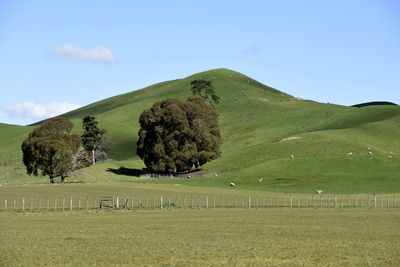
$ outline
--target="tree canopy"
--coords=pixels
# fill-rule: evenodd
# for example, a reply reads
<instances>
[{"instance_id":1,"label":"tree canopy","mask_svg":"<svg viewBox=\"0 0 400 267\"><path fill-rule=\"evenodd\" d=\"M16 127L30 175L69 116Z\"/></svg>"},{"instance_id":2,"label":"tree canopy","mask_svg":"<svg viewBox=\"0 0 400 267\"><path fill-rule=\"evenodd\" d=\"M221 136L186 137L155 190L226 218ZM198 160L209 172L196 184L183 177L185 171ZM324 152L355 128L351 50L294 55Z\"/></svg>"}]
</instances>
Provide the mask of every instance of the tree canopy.
<instances>
[{"instance_id":1,"label":"tree canopy","mask_svg":"<svg viewBox=\"0 0 400 267\"><path fill-rule=\"evenodd\" d=\"M211 82L212 81L205 80L199 79L201 80L194 80L191 82L192 88L191 86L191 91L194 96L199 96L203 98L207 103L211 104L211 101L213 101L217 104L219 103L219 99L220 99L216 94L213 86Z\"/></svg>"},{"instance_id":2,"label":"tree canopy","mask_svg":"<svg viewBox=\"0 0 400 267\"><path fill-rule=\"evenodd\" d=\"M161 173L169 173L188 172L220 156L220 147L221 141L220 132L218 126L218 120L216 112L208 105L202 97L196 96L192 96L185 102L170 98L156 103L149 109L144 110L141 115L139 120L140 126L139 134L139 139L137 143L137 154L143 159L146 166L150 171Z\"/></svg>"},{"instance_id":3,"label":"tree canopy","mask_svg":"<svg viewBox=\"0 0 400 267\"><path fill-rule=\"evenodd\" d=\"M61 176L61 183L66 178L73 169L73 165L72 162L79 148L81 140L79 136L71 132L73 124L68 119L61 117L57 117L44 122L30 133L28 137L23 143L21 147L23 154L23 161L29 175L37 176L39 171L44 175L48 175L52 184L54 182L53 178L57 176Z\"/></svg>"},{"instance_id":4,"label":"tree canopy","mask_svg":"<svg viewBox=\"0 0 400 267\"><path fill-rule=\"evenodd\" d=\"M107 152L109 149L109 143L105 135L106 131L103 129L99 129L98 124L95 117L90 115L88 115L83 118L82 127L84 131L83 135L81 137L83 146L87 152L87 153L91 155L93 166L96 162L107 159Z\"/></svg>"}]
</instances>

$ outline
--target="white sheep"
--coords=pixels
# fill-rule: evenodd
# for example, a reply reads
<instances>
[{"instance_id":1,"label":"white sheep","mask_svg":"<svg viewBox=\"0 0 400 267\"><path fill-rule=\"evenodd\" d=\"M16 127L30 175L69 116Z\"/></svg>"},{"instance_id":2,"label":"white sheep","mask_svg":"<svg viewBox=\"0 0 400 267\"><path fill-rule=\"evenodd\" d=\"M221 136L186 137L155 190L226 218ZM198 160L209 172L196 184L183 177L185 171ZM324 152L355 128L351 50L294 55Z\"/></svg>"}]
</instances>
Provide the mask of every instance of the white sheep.
<instances>
[{"instance_id":1,"label":"white sheep","mask_svg":"<svg viewBox=\"0 0 400 267\"><path fill-rule=\"evenodd\" d=\"M368 151L368 155L372 155L373 153L370 151Z\"/></svg>"},{"instance_id":2,"label":"white sheep","mask_svg":"<svg viewBox=\"0 0 400 267\"><path fill-rule=\"evenodd\" d=\"M214 176L217 177L218 175L219 174L215 173Z\"/></svg>"},{"instance_id":3,"label":"white sheep","mask_svg":"<svg viewBox=\"0 0 400 267\"><path fill-rule=\"evenodd\" d=\"M261 178L257 181L262 182L263 180L263 178Z\"/></svg>"},{"instance_id":4,"label":"white sheep","mask_svg":"<svg viewBox=\"0 0 400 267\"><path fill-rule=\"evenodd\" d=\"M235 185L235 183L231 182L230 185L232 187L236 186Z\"/></svg>"},{"instance_id":5,"label":"white sheep","mask_svg":"<svg viewBox=\"0 0 400 267\"><path fill-rule=\"evenodd\" d=\"M323 191L322 190L318 190L316 191L318 195L321 195Z\"/></svg>"},{"instance_id":6,"label":"white sheep","mask_svg":"<svg viewBox=\"0 0 400 267\"><path fill-rule=\"evenodd\" d=\"M354 154L351 152L350 152L346 155L351 156Z\"/></svg>"},{"instance_id":7,"label":"white sheep","mask_svg":"<svg viewBox=\"0 0 400 267\"><path fill-rule=\"evenodd\" d=\"M293 159L294 157L294 155L290 155L290 158Z\"/></svg>"}]
</instances>

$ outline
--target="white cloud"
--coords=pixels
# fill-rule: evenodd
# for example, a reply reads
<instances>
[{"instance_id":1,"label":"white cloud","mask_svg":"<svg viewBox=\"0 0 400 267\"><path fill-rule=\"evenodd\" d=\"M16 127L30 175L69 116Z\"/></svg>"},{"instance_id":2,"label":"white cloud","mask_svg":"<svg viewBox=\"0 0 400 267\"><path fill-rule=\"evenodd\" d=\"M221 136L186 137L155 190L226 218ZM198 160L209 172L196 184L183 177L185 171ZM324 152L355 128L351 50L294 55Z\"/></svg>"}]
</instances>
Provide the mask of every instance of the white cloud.
<instances>
[{"instance_id":1,"label":"white cloud","mask_svg":"<svg viewBox=\"0 0 400 267\"><path fill-rule=\"evenodd\" d=\"M4 108L4 110L8 115L9 117L14 118L28 118L39 119L39 120L48 118L63 114L70 111L82 107L77 104L71 104L67 102L60 102L62 103L54 102L46 105L38 104L31 102L26 102L21 104L10 105Z\"/></svg>"},{"instance_id":2,"label":"white cloud","mask_svg":"<svg viewBox=\"0 0 400 267\"><path fill-rule=\"evenodd\" d=\"M106 63L115 63L116 60L111 50L102 46L97 46L90 49L84 49L80 48L70 45L63 45L65 46L54 47L54 54L58 56L58 57L76 60L81 61L99 62Z\"/></svg>"}]
</instances>

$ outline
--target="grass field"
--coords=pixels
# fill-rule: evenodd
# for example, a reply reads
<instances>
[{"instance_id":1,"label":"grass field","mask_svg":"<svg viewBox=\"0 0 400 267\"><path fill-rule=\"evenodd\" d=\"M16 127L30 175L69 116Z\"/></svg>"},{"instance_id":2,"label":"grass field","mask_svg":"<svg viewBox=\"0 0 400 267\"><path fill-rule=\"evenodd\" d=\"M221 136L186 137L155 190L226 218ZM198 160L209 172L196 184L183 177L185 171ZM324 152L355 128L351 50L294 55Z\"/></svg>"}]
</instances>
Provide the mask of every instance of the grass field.
<instances>
[{"instance_id":1,"label":"grass field","mask_svg":"<svg viewBox=\"0 0 400 267\"><path fill-rule=\"evenodd\" d=\"M400 214L398 210L384 209L379 210L353 209L344 210L326 209L303 209L299 210L281 209L257 210L235 209L173 210L100 212L42 213L0 213L0 266L47 266L64 265L68 266L85 265L135 265L158 266L179 265L212 266L398 266L400 262Z\"/></svg>"}]
</instances>

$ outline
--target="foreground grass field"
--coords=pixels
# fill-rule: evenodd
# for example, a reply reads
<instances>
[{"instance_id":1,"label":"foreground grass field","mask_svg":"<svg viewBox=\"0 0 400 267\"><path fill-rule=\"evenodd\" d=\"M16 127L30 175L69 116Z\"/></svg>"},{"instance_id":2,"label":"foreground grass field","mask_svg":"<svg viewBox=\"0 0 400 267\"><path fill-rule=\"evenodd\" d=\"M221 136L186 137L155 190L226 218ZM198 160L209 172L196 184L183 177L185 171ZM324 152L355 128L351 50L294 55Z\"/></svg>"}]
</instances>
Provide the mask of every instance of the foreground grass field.
<instances>
[{"instance_id":1,"label":"foreground grass field","mask_svg":"<svg viewBox=\"0 0 400 267\"><path fill-rule=\"evenodd\" d=\"M178 265L211 266L366 266L400 266L400 214L397 209L350 209L346 210L326 209L262 209L256 210L236 209L180 210L78 212L20 213L0 213L0 266L7 266L102 265L135 265L158 266Z\"/></svg>"}]
</instances>

